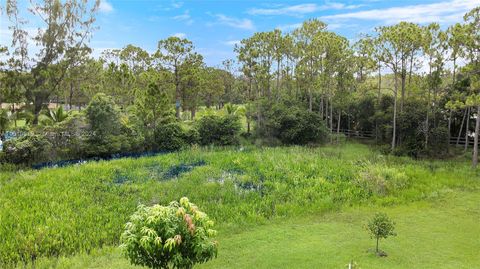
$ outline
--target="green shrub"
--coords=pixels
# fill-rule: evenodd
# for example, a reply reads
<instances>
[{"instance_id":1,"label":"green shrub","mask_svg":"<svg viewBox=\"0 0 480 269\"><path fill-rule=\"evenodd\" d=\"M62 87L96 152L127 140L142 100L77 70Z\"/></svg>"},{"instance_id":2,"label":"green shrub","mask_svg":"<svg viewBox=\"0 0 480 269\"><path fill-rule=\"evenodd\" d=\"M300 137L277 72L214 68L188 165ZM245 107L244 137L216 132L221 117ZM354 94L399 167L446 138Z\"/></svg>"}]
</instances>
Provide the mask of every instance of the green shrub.
<instances>
[{"instance_id":1,"label":"green shrub","mask_svg":"<svg viewBox=\"0 0 480 269\"><path fill-rule=\"evenodd\" d=\"M154 133L155 141L154 140L156 150L172 151L181 149L186 146L185 135L184 131L178 122L174 122L166 124L163 124L157 127Z\"/></svg>"},{"instance_id":2,"label":"green shrub","mask_svg":"<svg viewBox=\"0 0 480 269\"><path fill-rule=\"evenodd\" d=\"M93 97L85 112L86 117L90 128L90 135L87 140L87 145L85 148L85 153L87 157L106 157L113 154L133 152L142 150L144 139L140 132L136 130L135 125L129 123L128 117L122 115L114 102L112 98L102 93L99 93Z\"/></svg>"},{"instance_id":3,"label":"green shrub","mask_svg":"<svg viewBox=\"0 0 480 269\"><path fill-rule=\"evenodd\" d=\"M64 159L81 158L84 156L87 145L86 143L91 133L89 127L83 114L76 114L53 126L44 127L43 131L47 134L46 137L52 145L55 152L54 154L55 159Z\"/></svg>"},{"instance_id":4,"label":"green shrub","mask_svg":"<svg viewBox=\"0 0 480 269\"><path fill-rule=\"evenodd\" d=\"M200 144L204 145L208 145L212 144L222 146L231 145L235 145L239 143L239 136L241 128L239 117L235 115L227 115L223 116L215 115L206 115L200 119L197 124L197 128L199 135L199 140Z\"/></svg>"},{"instance_id":5,"label":"green shrub","mask_svg":"<svg viewBox=\"0 0 480 269\"><path fill-rule=\"evenodd\" d=\"M214 223L207 216L185 197L180 199L180 202L175 201L166 206L156 205L149 207L140 205L135 213L130 217L130 221L125 226L125 230L121 236L122 248L125 254L130 260L132 264L137 265L146 266L150 268L191 268L196 264L206 262L217 256L217 242L212 239L217 231L211 229Z\"/></svg>"},{"instance_id":6,"label":"green shrub","mask_svg":"<svg viewBox=\"0 0 480 269\"><path fill-rule=\"evenodd\" d=\"M187 128L189 129L185 130L184 135L185 143L189 145L199 144L200 136L198 130L195 128Z\"/></svg>"},{"instance_id":7,"label":"green shrub","mask_svg":"<svg viewBox=\"0 0 480 269\"><path fill-rule=\"evenodd\" d=\"M314 144L326 142L330 134L324 124L324 122L319 115L295 104L285 103L280 102L274 104L266 103L262 104L261 111L258 113L262 115L257 117L257 124L256 133L258 137L265 138L274 138L279 140L285 144L294 144L303 145L312 143Z\"/></svg>"},{"instance_id":8,"label":"green shrub","mask_svg":"<svg viewBox=\"0 0 480 269\"><path fill-rule=\"evenodd\" d=\"M16 164L33 164L48 161L52 159L52 145L44 135L34 134L30 133L19 138L11 140L5 142L3 146L3 150L5 154L4 159L8 162Z\"/></svg>"},{"instance_id":9,"label":"green shrub","mask_svg":"<svg viewBox=\"0 0 480 269\"><path fill-rule=\"evenodd\" d=\"M112 98L102 93L97 93L91 100L85 111L86 116L95 137L99 140L107 136L111 135L115 135L119 134L120 130L120 112L114 102Z\"/></svg>"},{"instance_id":10,"label":"green shrub","mask_svg":"<svg viewBox=\"0 0 480 269\"><path fill-rule=\"evenodd\" d=\"M430 132L428 152L430 156L439 157L445 156L448 152L449 140L449 133L448 128L441 126L437 127L430 130Z\"/></svg>"}]
</instances>

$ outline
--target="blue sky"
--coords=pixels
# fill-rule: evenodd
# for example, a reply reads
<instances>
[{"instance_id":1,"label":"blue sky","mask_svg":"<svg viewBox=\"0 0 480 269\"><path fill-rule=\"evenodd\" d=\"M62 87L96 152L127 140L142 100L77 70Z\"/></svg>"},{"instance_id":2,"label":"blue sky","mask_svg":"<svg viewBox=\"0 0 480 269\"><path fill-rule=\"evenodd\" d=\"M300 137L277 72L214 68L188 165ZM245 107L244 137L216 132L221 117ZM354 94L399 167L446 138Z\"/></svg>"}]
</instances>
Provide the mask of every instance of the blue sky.
<instances>
[{"instance_id":1,"label":"blue sky","mask_svg":"<svg viewBox=\"0 0 480 269\"><path fill-rule=\"evenodd\" d=\"M288 1L236 0L230 1L206 0L102 0L97 20L98 29L90 42L97 56L102 49L121 48L128 44L134 44L151 52L155 50L158 40L174 35L185 37L193 41L197 51L203 55L207 64L213 66L220 64L222 60L235 57L233 50L234 44L240 40L250 36L257 31L267 31L279 28L285 31L292 31L308 18L318 18L329 24L329 29L354 41L362 33L371 33L375 26L391 24L404 20L425 24L436 20L444 26L461 21L463 14L479 4L478 0L394 0L390 1L370 0ZM5 36L6 28L2 23L0 31L0 37ZM7 39L2 37L1 43Z\"/></svg>"}]
</instances>

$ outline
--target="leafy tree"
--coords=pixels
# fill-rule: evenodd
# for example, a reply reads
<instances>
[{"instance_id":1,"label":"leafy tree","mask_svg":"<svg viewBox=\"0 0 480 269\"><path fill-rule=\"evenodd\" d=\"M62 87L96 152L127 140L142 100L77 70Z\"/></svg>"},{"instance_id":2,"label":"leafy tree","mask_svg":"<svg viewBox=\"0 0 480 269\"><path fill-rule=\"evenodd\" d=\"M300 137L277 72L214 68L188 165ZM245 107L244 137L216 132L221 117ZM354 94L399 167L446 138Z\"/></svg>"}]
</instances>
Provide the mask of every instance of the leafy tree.
<instances>
[{"instance_id":1,"label":"leafy tree","mask_svg":"<svg viewBox=\"0 0 480 269\"><path fill-rule=\"evenodd\" d=\"M191 41L173 36L163 40L158 41L158 49L155 55L155 59L158 59L159 62L167 66L172 73L173 71L173 81L175 88L176 117L180 119L181 95L181 90L182 90L180 86L181 82L181 66L186 62L192 57L200 57L194 51L194 47Z\"/></svg>"},{"instance_id":2,"label":"leafy tree","mask_svg":"<svg viewBox=\"0 0 480 269\"><path fill-rule=\"evenodd\" d=\"M356 53L355 58L356 69L358 73L357 79L361 82L365 81L366 77L367 76L376 69L376 63L374 57L374 51L375 49L373 39L369 36L365 36L356 42L353 46Z\"/></svg>"},{"instance_id":3,"label":"leafy tree","mask_svg":"<svg viewBox=\"0 0 480 269\"><path fill-rule=\"evenodd\" d=\"M129 221L125 226L125 230L121 237L121 248L132 264L154 268L193 268L193 266L200 263L204 263L216 257L217 253L217 242L211 238L216 235L216 231L212 229L213 223L204 212L201 212L196 205L192 203L184 196L179 202L175 201L171 202L168 206L154 205L150 207L142 205L138 207L136 212L131 216Z\"/></svg>"},{"instance_id":4,"label":"leafy tree","mask_svg":"<svg viewBox=\"0 0 480 269\"><path fill-rule=\"evenodd\" d=\"M182 106L183 110L190 110L191 114L191 119L195 118L197 108L200 102L201 97L206 94L207 91L209 91L209 77L205 74L207 73L204 66L202 59L199 55L195 54L184 62L181 66L179 73L181 78L180 87L182 89L181 94L182 102Z\"/></svg>"},{"instance_id":5,"label":"leafy tree","mask_svg":"<svg viewBox=\"0 0 480 269\"><path fill-rule=\"evenodd\" d=\"M470 107L476 107L477 113L475 128L474 147L472 157L472 166L476 168L478 164L478 149L480 126L480 74L478 70L480 70L480 7L476 7L469 12L464 16L466 36L464 43L464 48L466 52L466 56L470 63L464 68L470 79L470 90L469 95L466 101L466 105Z\"/></svg>"},{"instance_id":6,"label":"leafy tree","mask_svg":"<svg viewBox=\"0 0 480 269\"><path fill-rule=\"evenodd\" d=\"M151 58L148 52L139 47L129 44L120 51L119 52L119 56L120 60L128 66L130 70L132 70L134 74L138 75L142 72L147 71L151 64Z\"/></svg>"},{"instance_id":7,"label":"leafy tree","mask_svg":"<svg viewBox=\"0 0 480 269\"><path fill-rule=\"evenodd\" d=\"M322 59L325 55L326 47L326 41L329 36L325 34L326 24L316 19L312 19L303 23L301 27L295 30L293 34L295 44L298 51L298 61L296 69L302 74L302 84L305 88L308 96L308 107L311 112L313 109L313 98L314 84L318 78L319 73L322 69L321 62L322 64Z\"/></svg>"},{"instance_id":8,"label":"leafy tree","mask_svg":"<svg viewBox=\"0 0 480 269\"><path fill-rule=\"evenodd\" d=\"M380 255L379 248L379 240L388 238L390 236L396 236L396 233L394 232L395 224L385 213L376 213L374 217L369 221L366 227L372 238L376 239L376 250L375 248L376 253Z\"/></svg>"},{"instance_id":9,"label":"leafy tree","mask_svg":"<svg viewBox=\"0 0 480 269\"><path fill-rule=\"evenodd\" d=\"M173 91L173 85L169 81L171 74L168 72L164 71L162 72L156 72L149 74L144 74L149 76L150 83L146 88L137 92L135 103L137 116L142 121L145 128L154 131L159 124L171 121L170 93Z\"/></svg>"},{"instance_id":10,"label":"leafy tree","mask_svg":"<svg viewBox=\"0 0 480 269\"><path fill-rule=\"evenodd\" d=\"M38 19L30 21L36 26L30 25L28 20L21 19L17 1L9 0L6 3L6 12L11 22L12 36L12 50L11 69L19 73L30 72L31 76L29 82L23 82L28 99L33 102L34 124L38 124L38 117L44 103L49 101L50 96L57 91L69 68L76 65L90 50L87 43L92 33L96 12L100 4L99 0L93 2L73 0L60 1L56 0L31 1L29 12ZM32 40L27 30L30 27L36 27L39 20L42 24L33 39L39 49L38 53L33 54L28 52L29 42Z\"/></svg>"},{"instance_id":11,"label":"leafy tree","mask_svg":"<svg viewBox=\"0 0 480 269\"><path fill-rule=\"evenodd\" d=\"M88 122L90 125L95 137L98 139L102 139L109 135L115 135L119 133L120 129L120 113L114 102L112 98L102 93L99 93L93 97L91 101L85 111Z\"/></svg>"}]
</instances>

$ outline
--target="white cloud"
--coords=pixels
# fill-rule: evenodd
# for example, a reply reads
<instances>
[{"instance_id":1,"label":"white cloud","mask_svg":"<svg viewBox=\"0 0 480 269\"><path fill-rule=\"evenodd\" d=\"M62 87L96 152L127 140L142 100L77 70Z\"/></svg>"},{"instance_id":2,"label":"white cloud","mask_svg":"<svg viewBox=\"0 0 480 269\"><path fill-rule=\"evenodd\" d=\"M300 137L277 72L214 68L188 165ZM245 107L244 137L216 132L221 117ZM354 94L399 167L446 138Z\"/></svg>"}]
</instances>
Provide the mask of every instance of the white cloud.
<instances>
[{"instance_id":1,"label":"white cloud","mask_svg":"<svg viewBox=\"0 0 480 269\"><path fill-rule=\"evenodd\" d=\"M325 10L335 10L352 9L360 7L360 5L346 5L342 3L330 2L325 3L327 4L321 5L311 3L305 4L301 4L289 6L283 6L275 8L254 8L250 9L247 13L251 15L280 15L297 16L301 16L307 14Z\"/></svg>"},{"instance_id":2,"label":"white cloud","mask_svg":"<svg viewBox=\"0 0 480 269\"><path fill-rule=\"evenodd\" d=\"M161 17L155 15L153 16L148 17L147 21L148 20L150 22L156 22L160 21Z\"/></svg>"},{"instance_id":3,"label":"white cloud","mask_svg":"<svg viewBox=\"0 0 480 269\"><path fill-rule=\"evenodd\" d=\"M114 10L112 5L106 0L101 0L99 7L99 11L102 13L110 13Z\"/></svg>"},{"instance_id":4,"label":"white cloud","mask_svg":"<svg viewBox=\"0 0 480 269\"><path fill-rule=\"evenodd\" d=\"M186 34L184 33L176 33L172 35L172 36L180 38L186 38Z\"/></svg>"},{"instance_id":5,"label":"white cloud","mask_svg":"<svg viewBox=\"0 0 480 269\"><path fill-rule=\"evenodd\" d=\"M280 25L276 27L276 28L282 31L291 31L301 27L302 25L302 23L294 23L296 24L292 24Z\"/></svg>"},{"instance_id":6,"label":"white cloud","mask_svg":"<svg viewBox=\"0 0 480 269\"><path fill-rule=\"evenodd\" d=\"M226 25L232 27L242 29L251 30L255 29L255 27L252 21L248 19L240 19L232 17L229 17L223 14L215 14L217 15L213 15L217 18L217 23L220 24Z\"/></svg>"},{"instance_id":7,"label":"white cloud","mask_svg":"<svg viewBox=\"0 0 480 269\"><path fill-rule=\"evenodd\" d=\"M172 3L172 7L174 8L178 8L177 9L182 7L183 6L183 2L177 2L173 1Z\"/></svg>"},{"instance_id":8,"label":"white cloud","mask_svg":"<svg viewBox=\"0 0 480 269\"><path fill-rule=\"evenodd\" d=\"M223 42L225 44L230 46L234 46L240 43L240 40L231 40Z\"/></svg>"},{"instance_id":9,"label":"white cloud","mask_svg":"<svg viewBox=\"0 0 480 269\"><path fill-rule=\"evenodd\" d=\"M399 7L394 7L383 9L376 9L325 16L321 17L321 19L328 20L350 20L354 19L361 20L366 20L381 21L388 24L392 24L401 21L406 21L418 23L423 23L438 22L443 23L459 21L466 12L475 7L478 6L478 0L452 0L443 2L428 4L422 4Z\"/></svg>"},{"instance_id":10,"label":"white cloud","mask_svg":"<svg viewBox=\"0 0 480 269\"><path fill-rule=\"evenodd\" d=\"M184 3L183 2L173 1L170 3L163 3L157 6L155 9L159 11L172 11L170 10L178 9L182 7ZM159 2L161 2L160 0ZM166 2L165 0L164 2Z\"/></svg>"},{"instance_id":11,"label":"white cloud","mask_svg":"<svg viewBox=\"0 0 480 269\"><path fill-rule=\"evenodd\" d=\"M189 25L193 24L194 20L191 17L189 13L189 10L186 10L183 14L172 17L172 19L176 20L177 21L183 21L188 25Z\"/></svg>"},{"instance_id":12,"label":"white cloud","mask_svg":"<svg viewBox=\"0 0 480 269\"><path fill-rule=\"evenodd\" d=\"M290 24L280 25L276 27L278 29L285 32L289 32L301 27L302 25L302 23L293 23L295 24ZM345 26L344 24L336 23L332 23L327 25L328 30L333 30L341 28Z\"/></svg>"}]
</instances>

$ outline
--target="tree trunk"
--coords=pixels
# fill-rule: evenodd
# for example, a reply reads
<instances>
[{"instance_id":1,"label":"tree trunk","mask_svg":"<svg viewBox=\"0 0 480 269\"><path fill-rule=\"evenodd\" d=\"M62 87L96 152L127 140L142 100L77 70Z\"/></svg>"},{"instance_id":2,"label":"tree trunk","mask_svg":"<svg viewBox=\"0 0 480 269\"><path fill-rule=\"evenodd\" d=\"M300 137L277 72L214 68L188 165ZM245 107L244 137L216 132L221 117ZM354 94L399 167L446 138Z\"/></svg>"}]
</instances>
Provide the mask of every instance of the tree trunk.
<instances>
[{"instance_id":1,"label":"tree trunk","mask_svg":"<svg viewBox=\"0 0 480 269\"><path fill-rule=\"evenodd\" d=\"M392 141L391 146L392 152L395 148L396 144L396 126L397 108L397 96L398 88L396 74L395 76L395 81L394 100L394 109L393 122L393 126Z\"/></svg>"},{"instance_id":2,"label":"tree trunk","mask_svg":"<svg viewBox=\"0 0 480 269\"><path fill-rule=\"evenodd\" d=\"M322 121L324 118L324 99L323 95L322 95L320 103L320 114Z\"/></svg>"},{"instance_id":3,"label":"tree trunk","mask_svg":"<svg viewBox=\"0 0 480 269\"><path fill-rule=\"evenodd\" d=\"M448 148L450 144L451 134L451 123L452 111L450 108L449 112L448 121L448 135L447 148Z\"/></svg>"},{"instance_id":4,"label":"tree trunk","mask_svg":"<svg viewBox=\"0 0 480 269\"><path fill-rule=\"evenodd\" d=\"M73 83L74 82L70 81L70 85L69 98L69 109L72 110L72 101L74 92L73 87L74 89L73 84Z\"/></svg>"},{"instance_id":5,"label":"tree trunk","mask_svg":"<svg viewBox=\"0 0 480 269\"><path fill-rule=\"evenodd\" d=\"M478 163L478 143L480 128L480 105L478 105L477 108L477 112L475 128L474 144L472 161L472 165L475 169L477 167Z\"/></svg>"},{"instance_id":6,"label":"tree trunk","mask_svg":"<svg viewBox=\"0 0 480 269\"><path fill-rule=\"evenodd\" d=\"M328 99L325 99L325 116L324 114L325 126L329 127L328 126L328 110L329 112L328 107Z\"/></svg>"},{"instance_id":7,"label":"tree trunk","mask_svg":"<svg viewBox=\"0 0 480 269\"><path fill-rule=\"evenodd\" d=\"M377 236L376 241L376 253L380 252L379 251L378 244L379 246L379 239Z\"/></svg>"},{"instance_id":8,"label":"tree trunk","mask_svg":"<svg viewBox=\"0 0 480 269\"><path fill-rule=\"evenodd\" d=\"M330 131L333 131L333 106L334 105L330 104Z\"/></svg>"},{"instance_id":9,"label":"tree trunk","mask_svg":"<svg viewBox=\"0 0 480 269\"><path fill-rule=\"evenodd\" d=\"M175 104L176 118L179 119L180 119L180 109L181 103L180 84L179 74L176 62L175 65L174 71L175 79Z\"/></svg>"},{"instance_id":10,"label":"tree trunk","mask_svg":"<svg viewBox=\"0 0 480 269\"><path fill-rule=\"evenodd\" d=\"M453 67L452 82L452 89L454 88L456 80L456 57L454 57L453 60Z\"/></svg>"},{"instance_id":11,"label":"tree trunk","mask_svg":"<svg viewBox=\"0 0 480 269\"><path fill-rule=\"evenodd\" d=\"M410 63L409 74L408 83L409 87L411 85L411 81L413 70L413 65L414 53L412 53L410 59Z\"/></svg>"},{"instance_id":12,"label":"tree trunk","mask_svg":"<svg viewBox=\"0 0 480 269\"><path fill-rule=\"evenodd\" d=\"M195 118L196 112L196 108L194 107L192 108L191 109L191 119L193 120Z\"/></svg>"},{"instance_id":13,"label":"tree trunk","mask_svg":"<svg viewBox=\"0 0 480 269\"><path fill-rule=\"evenodd\" d=\"M12 105L12 115L14 115L14 127L17 128L17 118L18 114L16 113L15 112L15 102L13 102Z\"/></svg>"},{"instance_id":14,"label":"tree trunk","mask_svg":"<svg viewBox=\"0 0 480 269\"><path fill-rule=\"evenodd\" d=\"M41 98L38 94L34 99L34 118L32 124L34 125L38 125L38 120L40 112L42 108L43 102L43 98Z\"/></svg>"},{"instance_id":15,"label":"tree trunk","mask_svg":"<svg viewBox=\"0 0 480 269\"><path fill-rule=\"evenodd\" d=\"M469 122L471 110L470 106L467 110L466 124L465 137L464 151L466 152L468 147L469 139L468 133L469 129Z\"/></svg>"},{"instance_id":16,"label":"tree trunk","mask_svg":"<svg viewBox=\"0 0 480 269\"><path fill-rule=\"evenodd\" d=\"M380 106L381 96L381 85L382 81L381 76L381 64L379 60L378 71L378 87L377 104L377 108L378 110ZM378 143L379 129L378 119L379 118L375 117L375 137L376 143Z\"/></svg>"},{"instance_id":17,"label":"tree trunk","mask_svg":"<svg viewBox=\"0 0 480 269\"><path fill-rule=\"evenodd\" d=\"M404 69L402 69L401 76L401 97L400 108L400 112L403 112L404 101L405 97L406 77L406 70Z\"/></svg>"},{"instance_id":18,"label":"tree trunk","mask_svg":"<svg viewBox=\"0 0 480 269\"><path fill-rule=\"evenodd\" d=\"M280 85L280 60L277 60L277 75L276 88L277 94L279 93Z\"/></svg>"},{"instance_id":19,"label":"tree trunk","mask_svg":"<svg viewBox=\"0 0 480 269\"><path fill-rule=\"evenodd\" d=\"M309 87L308 95L309 101L309 111L311 112L313 108L313 96L312 91Z\"/></svg>"},{"instance_id":20,"label":"tree trunk","mask_svg":"<svg viewBox=\"0 0 480 269\"><path fill-rule=\"evenodd\" d=\"M425 125L426 126L425 129L425 149L428 149L429 128L429 118L428 107L427 110Z\"/></svg>"},{"instance_id":21,"label":"tree trunk","mask_svg":"<svg viewBox=\"0 0 480 269\"><path fill-rule=\"evenodd\" d=\"M458 134L457 138L456 145L458 145L460 140L461 134L461 133L463 129L464 122L467 114L467 110L469 109L465 109L465 112L464 112L460 128Z\"/></svg>"},{"instance_id":22,"label":"tree trunk","mask_svg":"<svg viewBox=\"0 0 480 269\"><path fill-rule=\"evenodd\" d=\"M339 141L340 125L341 121L341 111L339 111L337 121L337 144Z\"/></svg>"}]
</instances>

